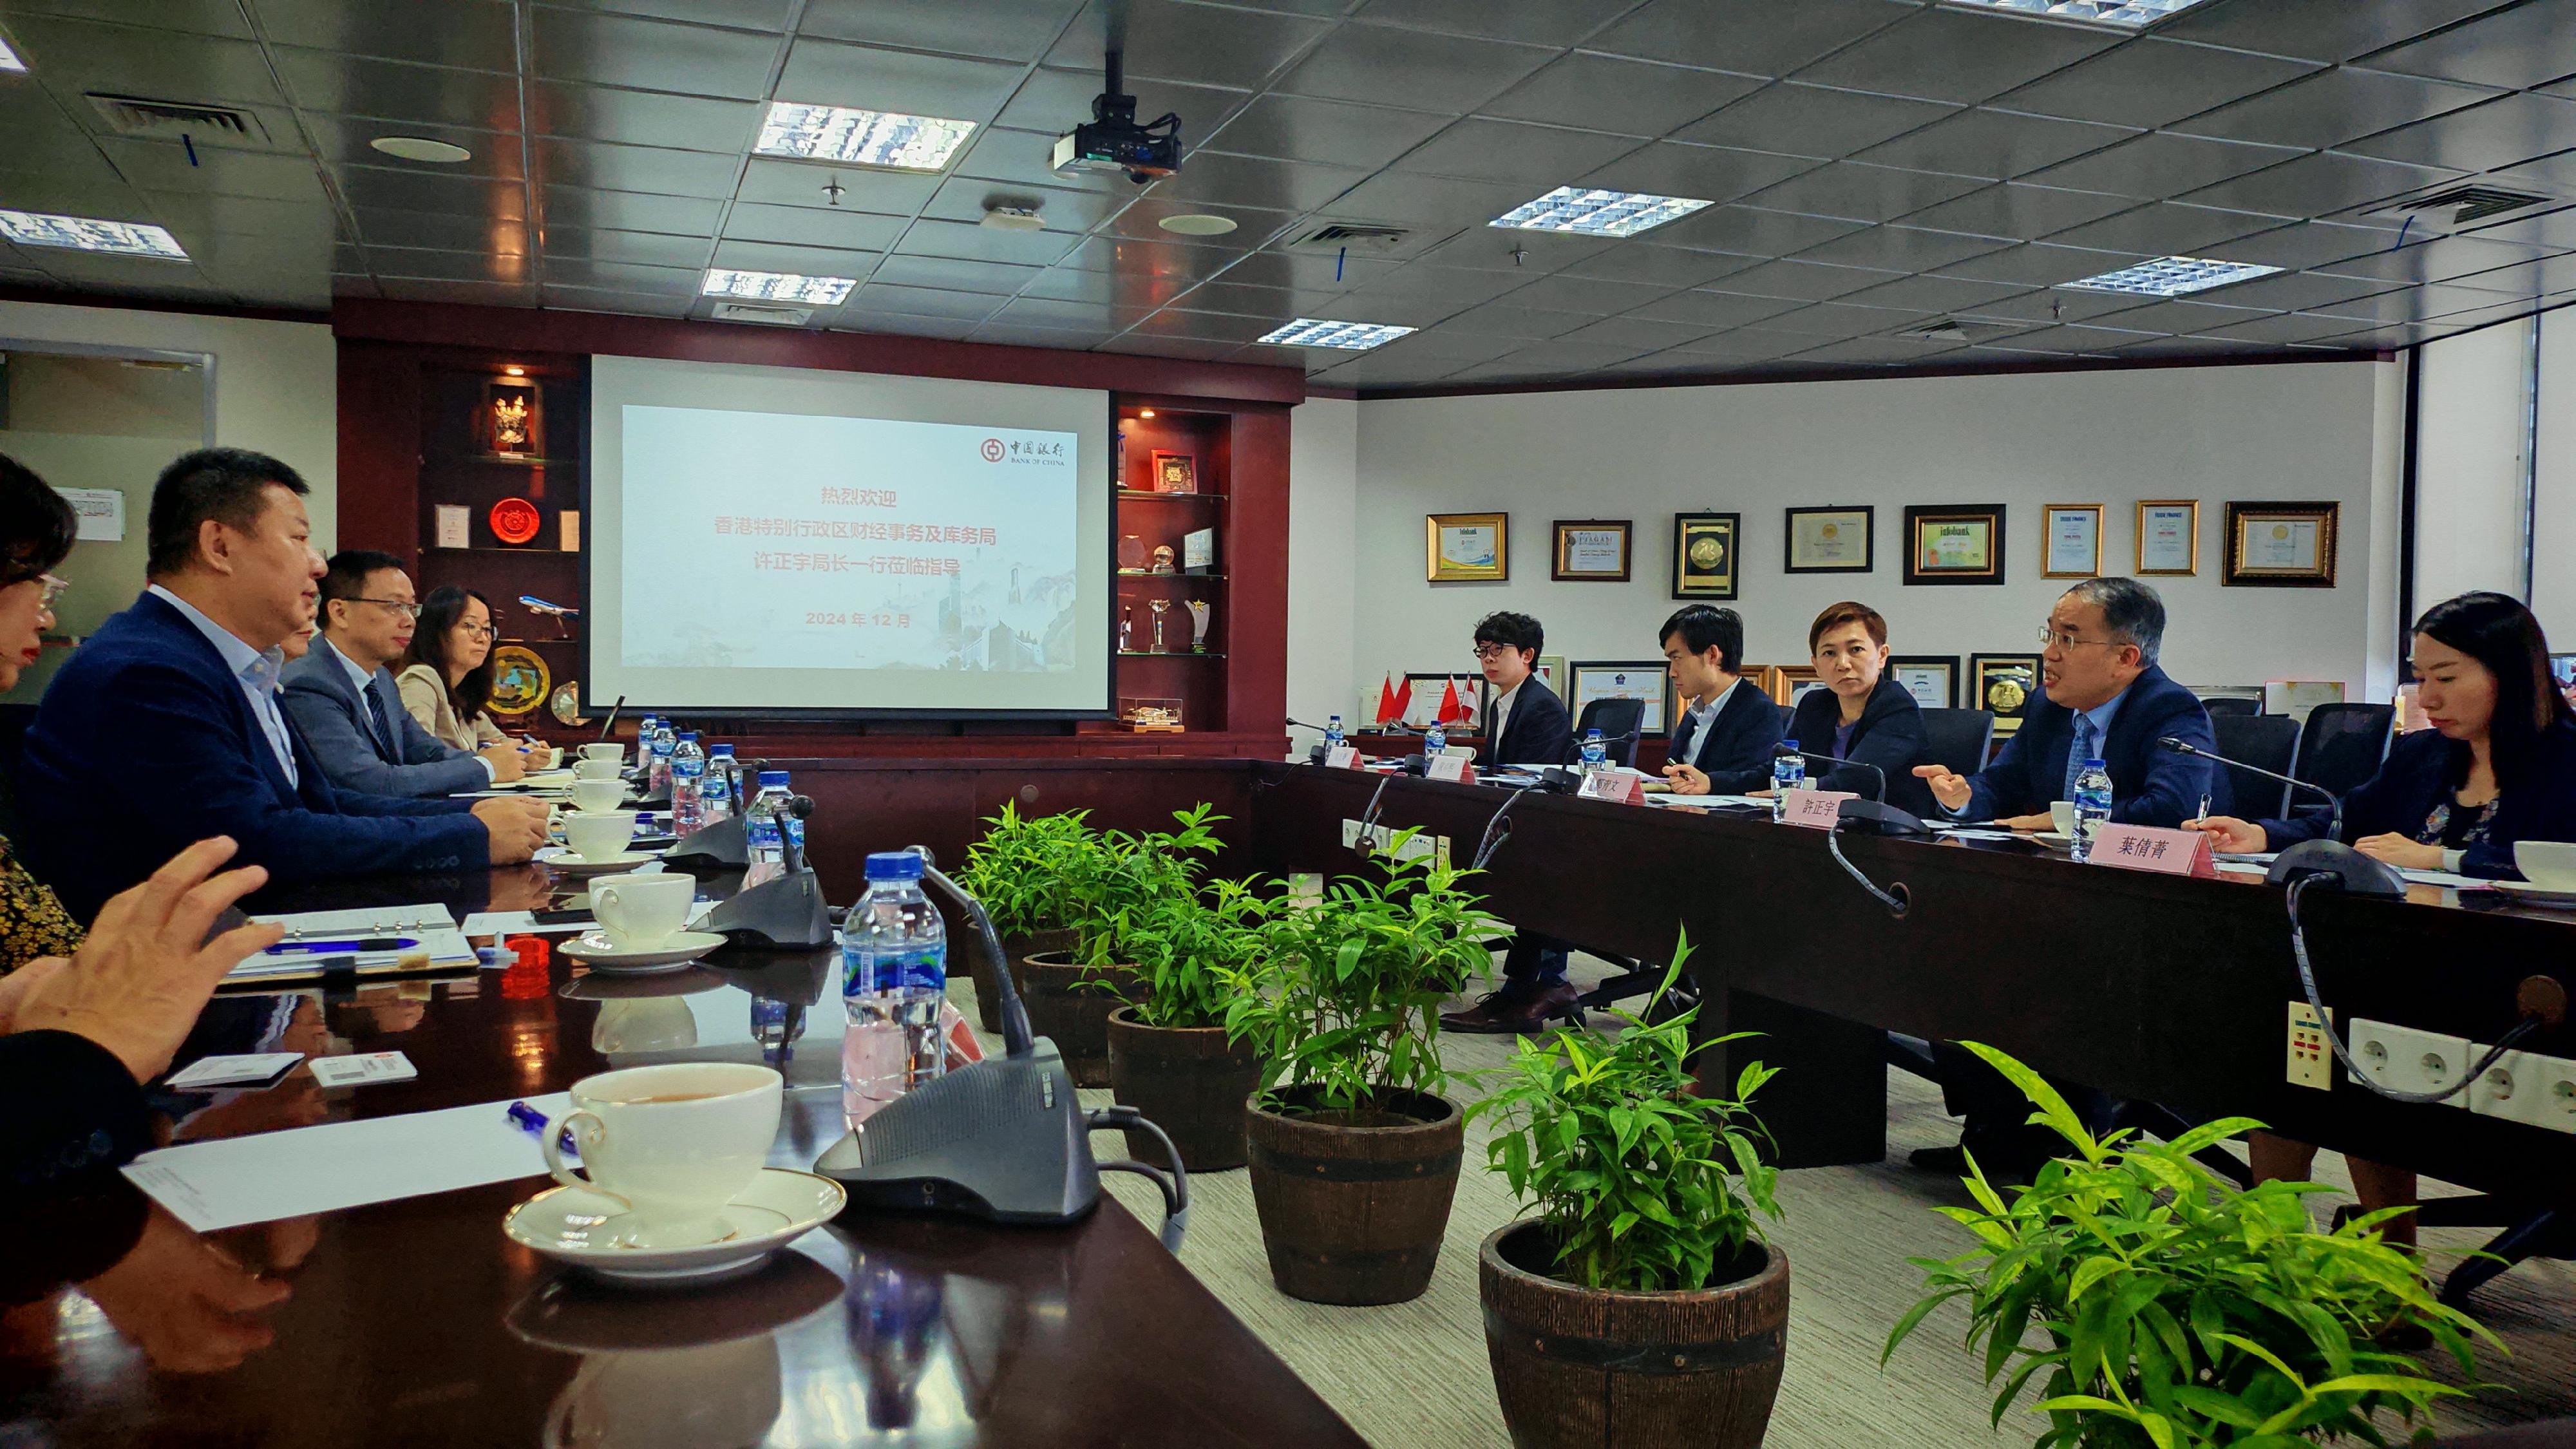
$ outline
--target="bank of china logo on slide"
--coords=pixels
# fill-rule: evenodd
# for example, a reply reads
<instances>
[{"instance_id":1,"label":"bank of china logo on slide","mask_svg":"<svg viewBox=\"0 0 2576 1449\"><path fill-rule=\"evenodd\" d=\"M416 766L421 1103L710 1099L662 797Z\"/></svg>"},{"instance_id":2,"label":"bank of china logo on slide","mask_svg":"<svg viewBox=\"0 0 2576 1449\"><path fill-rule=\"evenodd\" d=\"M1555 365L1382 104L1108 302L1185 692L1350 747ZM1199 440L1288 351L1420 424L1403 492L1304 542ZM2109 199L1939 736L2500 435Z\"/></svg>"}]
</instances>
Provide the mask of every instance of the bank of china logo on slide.
<instances>
[{"instance_id":1,"label":"bank of china logo on slide","mask_svg":"<svg viewBox=\"0 0 2576 1449\"><path fill-rule=\"evenodd\" d=\"M1003 459L1005 452L1004 444L997 438L988 437L981 445L981 456L989 463L998 463Z\"/></svg>"}]
</instances>

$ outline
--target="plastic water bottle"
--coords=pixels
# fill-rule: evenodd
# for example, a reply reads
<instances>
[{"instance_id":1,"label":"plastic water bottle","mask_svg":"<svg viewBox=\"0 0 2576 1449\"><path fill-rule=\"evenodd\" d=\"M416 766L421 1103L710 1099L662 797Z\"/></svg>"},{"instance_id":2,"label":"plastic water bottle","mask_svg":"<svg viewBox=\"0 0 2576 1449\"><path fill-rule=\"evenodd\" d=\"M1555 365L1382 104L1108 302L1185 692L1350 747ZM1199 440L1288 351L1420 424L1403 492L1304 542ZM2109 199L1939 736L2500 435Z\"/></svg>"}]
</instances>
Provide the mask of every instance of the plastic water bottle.
<instances>
[{"instance_id":1,"label":"plastic water bottle","mask_svg":"<svg viewBox=\"0 0 2576 1449\"><path fill-rule=\"evenodd\" d=\"M780 810L788 796L786 771L764 771L759 774L757 792L747 806L746 823L747 866L744 883L747 887L783 874L783 837Z\"/></svg>"},{"instance_id":2,"label":"plastic water bottle","mask_svg":"<svg viewBox=\"0 0 2576 1449\"><path fill-rule=\"evenodd\" d=\"M2078 861L2088 860L2097 828L2109 819L2113 808L2113 786L2101 759L2086 759L2076 780L2072 800L2075 826L2070 846L2071 855Z\"/></svg>"},{"instance_id":3,"label":"plastic water bottle","mask_svg":"<svg viewBox=\"0 0 2576 1449\"><path fill-rule=\"evenodd\" d=\"M942 1075L947 1057L939 1023L946 979L944 924L921 888L923 858L909 851L871 853L866 861L867 893L849 912L843 928L844 990L843 1084L845 1112L853 1128L907 1090Z\"/></svg>"},{"instance_id":4,"label":"plastic water bottle","mask_svg":"<svg viewBox=\"0 0 2576 1449\"><path fill-rule=\"evenodd\" d=\"M1772 803L1774 823L1786 821L1789 793L1805 785L1805 759L1797 751L1800 743L1794 739L1784 739L1779 743L1782 753L1774 754L1772 773L1774 794Z\"/></svg>"},{"instance_id":5,"label":"plastic water bottle","mask_svg":"<svg viewBox=\"0 0 2576 1449\"><path fill-rule=\"evenodd\" d=\"M1438 758L1444 751L1447 743L1445 730L1441 724L1435 721L1426 729L1424 737L1424 752L1426 759Z\"/></svg>"},{"instance_id":6,"label":"plastic water bottle","mask_svg":"<svg viewBox=\"0 0 2576 1449\"><path fill-rule=\"evenodd\" d=\"M809 862L806 853L805 821L785 807L784 799L776 812L782 840L787 847L789 856L801 865ZM791 797L794 793L786 771L763 771L763 784L765 789L768 775L775 774L784 796Z\"/></svg>"},{"instance_id":7,"label":"plastic water bottle","mask_svg":"<svg viewBox=\"0 0 2576 1449\"><path fill-rule=\"evenodd\" d=\"M679 735L672 757L672 775L673 829L676 834L685 836L703 827L706 822L702 798L707 761L699 743L699 731L686 731Z\"/></svg>"},{"instance_id":8,"label":"plastic water bottle","mask_svg":"<svg viewBox=\"0 0 2576 1449\"><path fill-rule=\"evenodd\" d=\"M676 747L676 731L671 721L657 718L650 739L646 793L662 792L668 786L671 774L671 763Z\"/></svg>"},{"instance_id":9,"label":"plastic water bottle","mask_svg":"<svg viewBox=\"0 0 2576 1449\"><path fill-rule=\"evenodd\" d=\"M1582 772L1588 775L1600 773L1607 768L1607 756L1606 743L1600 728L1588 729L1582 743L1580 756Z\"/></svg>"},{"instance_id":10,"label":"plastic water bottle","mask_svg":"<svg viewBox=\"0 0 2576 1449\"><path fill-rule=\"evenodd\" d=\"M739 773L732 743L718 743L710 747L706 770L700 789L701 810L705 824L713 824L728 818L733 814L735 786Z\"/></svg>"},{"instance_id":11,"label":"plastic water bottle","mask_svg":"<svg viewBox=\"0 0 2576 1449\"><path fill-rule=\"evenodd\" d=\"M1336 714L1328 715L1328 720L1324 733L1325 745L1330 749L1341 747L1345 742L1344 732L1340 716Z\"/></svg>"}]
</instances>

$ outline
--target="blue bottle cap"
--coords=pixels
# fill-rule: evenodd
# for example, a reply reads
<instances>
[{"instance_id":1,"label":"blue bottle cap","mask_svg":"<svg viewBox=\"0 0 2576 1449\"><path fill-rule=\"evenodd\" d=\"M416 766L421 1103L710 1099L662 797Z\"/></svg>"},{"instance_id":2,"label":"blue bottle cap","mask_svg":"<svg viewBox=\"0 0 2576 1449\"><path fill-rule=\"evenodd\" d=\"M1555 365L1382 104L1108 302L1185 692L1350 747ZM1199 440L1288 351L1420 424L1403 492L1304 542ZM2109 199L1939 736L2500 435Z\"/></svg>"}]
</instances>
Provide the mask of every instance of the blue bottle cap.
<instances>
[{"instance_id":1,"label":"blue bottle cap","mask_svg":"<svg viewBox=\"0 0 2576 1449\"><path fill-rule=\"evenodd\" d=\"M734 754L735 746L730 743L716 743L709 747L713 754L730 757Z\"/></svg>"},{"instance_id":2,"label":"blue bottle cap","mask_svg":"<svg viewBox=\"0 0 2576 1449\"><path fill-rule=\"evenodd\" d=\"M789 772L782 770L761 770L758 776L758 783L761 788L767 788L772 786L785 787L789 781Z\"/></svg>"},{"instance_id":3,"label":"blue bottle cap","mask_svg":"<svg viewBox=\"0 0 2576 1449\"><path fill-rule=\"evenodd\" d=\"M871 881L888 880L904 881L922 879L923 857L911 851L891 852L872 852L865 859L865 878Z\"/></svg>"},{"instance_id":4,"label":"blue bottle cap","mask_svg":"<svg viewBox=\"0 0 2576 1449\"><path fill-rule=\"evenodd\" d=\"M2096 770L2105 768L2105 762L2100 758L2088 758L2084 763L2084 768Z\"/></svg>"},{"instance_id":5,"label":"blue bottle cap","mask_svg":"<svg viewBox=\"0 0 2576 1449\"><path fill-rule=\"evenodd\" d=\"M678 738L683 741L694 742L700 738L700 731L689 730L680 732Z\"/></svg>"},{"instance_id":6,"label":"blue bottle cap","mask_svg":"<svg viewBox=\"0 0 2576 1449\"><path fill-rule=\"evenodd\" d=\"M1799 741L1794 738L1784 738L1780 743L1783 748L1790 750L1797 750L1799 747Z\"/></svg>"}]
</instances>

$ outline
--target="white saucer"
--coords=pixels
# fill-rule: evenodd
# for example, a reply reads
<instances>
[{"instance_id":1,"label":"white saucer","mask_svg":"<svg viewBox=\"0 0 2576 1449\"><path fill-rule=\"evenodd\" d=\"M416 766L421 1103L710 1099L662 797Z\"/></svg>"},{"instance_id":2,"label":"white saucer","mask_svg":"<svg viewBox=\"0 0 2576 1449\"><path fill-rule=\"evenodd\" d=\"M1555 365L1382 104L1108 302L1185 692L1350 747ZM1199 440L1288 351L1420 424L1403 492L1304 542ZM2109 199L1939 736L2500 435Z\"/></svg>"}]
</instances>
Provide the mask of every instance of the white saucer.
<instances>
[{"instance_id":1,"label":"white saucer","mask_svg":"<svg viewBox=\"0 0 2576 1449\"><path fill-rule=\"evenodd\" d=\"M2033 832L2029 838L2039 842L2054 845L2070 845L2072 841L2071 837L2064 833L2052 830Z\"/></svg>"},{"instance_id":2,"label":"white saucer","mask_svg":"<svg viewBox=\"0 0 2576 1449\"><path fill-rule=\"evenodd\" d=\"M627 851L607 858L592 860L576 855L569 847L549 846L538 850L533 858L536 862L561 873L578 877L627 872L658 859L658 854L653 852Z\"/></svg>"},{"instance_id":3,"label":"white saucer","mask_svg":"<svg viewBox=\"0 0 2576 1449\"><path fill-rule=\"evenodd\" d=\"M2488 882L2495 890L2509 894L2522 903L2537 906L2576 910L2576 892L2542 887L2526 881L2493 880Z\"/></svg>"},{"instance_id":4,"label":"white saucer","mask_svg":"<svg viewBox=\"0 0 2576 1449\"><path fill-rule=\"evenodd\" d=\"M595 968L626 971L649 970L677 970L727 943L724 935L694 931L678 931L653 948L642 950L618 946L600 929L580 935L556 947L559 953L588 963Z\"/></svg>"},{"instance_id":5,"label":"white saucer","mask_svg":"<svg viewBox=\"0 0 2576 1449\"><path fill-rule=\"evenodd\" d=\"M595 1191L555 1186L510 1210L503 1223L506 1237L550 1259L582 1267L609 1281L644 1286L699 1284L749 1272L792 1241L836 1216L847 1202L843 1188L828 1178L790 1169L766 1168L720 1214L731 1233L721 1241L681 1247L626 1246L618 1229L619 1202Z\"/></svg>"}]
</instances>

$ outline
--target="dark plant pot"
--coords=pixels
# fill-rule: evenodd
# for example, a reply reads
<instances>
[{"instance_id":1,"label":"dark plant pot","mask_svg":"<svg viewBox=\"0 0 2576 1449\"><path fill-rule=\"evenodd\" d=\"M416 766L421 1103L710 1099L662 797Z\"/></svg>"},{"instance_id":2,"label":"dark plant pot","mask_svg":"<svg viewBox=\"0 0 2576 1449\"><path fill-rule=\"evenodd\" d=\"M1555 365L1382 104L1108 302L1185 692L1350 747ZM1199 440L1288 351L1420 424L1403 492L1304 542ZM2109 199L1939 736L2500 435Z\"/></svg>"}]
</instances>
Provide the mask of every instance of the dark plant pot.
<instances>
[{"instance_id":1,"label":"dark plant pot","mask_svg":"<svg viewBox=\"0 0 2576 1449\"><path fill-rule=\"evenodd\" d=\"M998 967L979 946L968 952L970 975L975 987L979 1025L987 1034L998 1034L1001 1030L1000 1007L1001 992L996 974ZM1070 927L1001 938L1005 959L1016 961L1031 953L1071 950L1076 935Z\"/></svg>"},{"instance_id":2,"label":"dark plant pot","mask_svg":"<svg viewBox=\"0 0 2576 1449\"><path fill-rule=\"evenodd\" d=\"M1108 1017L1137 986L1134 968L1120 964L1093 968L1072 963L1067 951L1059 950L1016 958L1014 975L1035 1035L1052 1039L1078 1087L1093 1088L1110 1086L1107 1038Z\"/></svg>"},{"instance_id":3,"label":"dark plant pot","mask_svg":"<svg viewBox=\"0 0 2576 1449\"><path fill-rule=\"evenodd\" d=\"M1764 1438L1783 1370L1790 1283L1787 1256L1776 1246L1752 1249L1735 1267L1743 1276L1695 1291L1623 1292L1587 1289L1549 1276L1555 1248L1543 1222L1521 1221L1493 1231L1481 1244L1479 1273L1486 1342L1502 1411L1516 1449L1657 1449L1667 1446L1754 1449Z\"/></svg>"},{"instance_id":4,"label":"dark plant pot","mask_svg":"<svg viewBox=\"0 0 2576 1449\"><path fill-rule=\"evenodd\" d=\"M1465 1123L1460 1107L1442 1097L1410 1092L1384 1093L1365 1113L1318 1113L1310 1092L1287 1089L1277 1111L1248 1103L1246 1114L1251 1184L1274 1283L1285 1295L1307 1301L1351 1306L1405 1302L1423 1293L1433 1272L1458 1181Z\"/></svg>"},{"instance_id":5,"label":"dark plant pot","mask_svg":"<svg viewBox=\"0 0 2576 1449\"><path fill-rule=\"evenodd\" d=\"M1230 1042L1224 1027L1150 1027L1137 1022L1133 1007L1121 1006L1107 1020L1107 1048L1110 1079L1116 1102L1135 1108L1170 1136L1187 1170L1195 1173L1242 1168L1248 1158L1244 1103L1259 1083L1262 1062L1251 1042ZM1130 1128L1126 1133L1129 1156L1151 1163L1163 1161L1161 1147L1150 1135Z\"/></svg>"}]
</instances>

